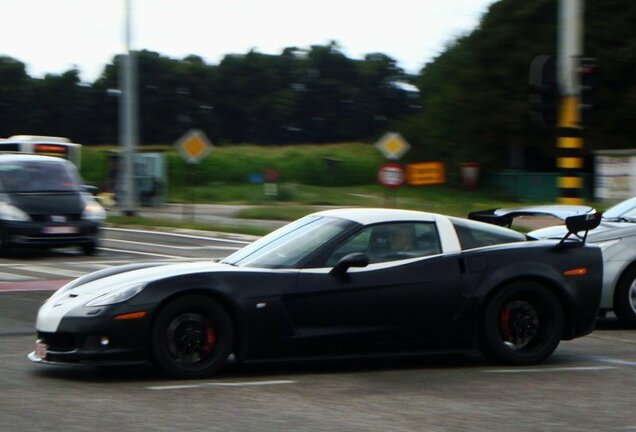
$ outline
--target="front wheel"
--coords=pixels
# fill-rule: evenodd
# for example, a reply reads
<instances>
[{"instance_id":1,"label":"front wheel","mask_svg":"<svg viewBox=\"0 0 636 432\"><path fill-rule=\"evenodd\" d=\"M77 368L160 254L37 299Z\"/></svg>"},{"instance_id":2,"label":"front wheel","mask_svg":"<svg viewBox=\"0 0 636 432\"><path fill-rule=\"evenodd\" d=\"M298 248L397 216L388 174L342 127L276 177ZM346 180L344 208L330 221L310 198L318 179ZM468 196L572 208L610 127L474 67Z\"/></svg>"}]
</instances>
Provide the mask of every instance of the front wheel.
<instances>
[{"instance_id":1,"label":"front wheel","mask_svg":"<svg viewBox=\"0 0 636 432\"><path fill-rule=\"evenodd\" d=\"M82 252L87 256L91 256L95 255L97 248L97 240L93 242L89 243L82 246Z\"/></svg>"},{"instance_id":2,"label":"front wheel","mask_svg":"<svg viewBox=\"0 0 636 432\"><path fill-rule=\"evenodd\" d=\"M166 373L176 378L187 378L191 379L207 377L222 367L232 350L234 338L233 328L231 319L222 306L207 297L199 295L190 295L176 299L171 302L161 310L153 326L151 338L153 359L158 367Z\"/></svg>"},{"instance_id":3,"label":"front wheel","mask_svg":"<svg viewBox=\"0 0 636 432\"><path fill-rule=\"evenodd\" d=\"M564 319L563 311L559 302L551 291L541 284L533 281L520 281L509 284L498 291L492 298L485 309L482 324L482 350L493 359L516 365L532 364L542 361L553 353L560 341L563 333Z\"/></svg>"},{"instance_id":4,"label":"front wheel","mask_svg":"<svg viewBox=\"0 0 636 432\"><path fill-rule=\"evenodd\" d=\"M632 267L621 277L615 291L614 300L614 311L622 324L628 327L636 327L636 267Z\"/></svg>"}]
</instances>

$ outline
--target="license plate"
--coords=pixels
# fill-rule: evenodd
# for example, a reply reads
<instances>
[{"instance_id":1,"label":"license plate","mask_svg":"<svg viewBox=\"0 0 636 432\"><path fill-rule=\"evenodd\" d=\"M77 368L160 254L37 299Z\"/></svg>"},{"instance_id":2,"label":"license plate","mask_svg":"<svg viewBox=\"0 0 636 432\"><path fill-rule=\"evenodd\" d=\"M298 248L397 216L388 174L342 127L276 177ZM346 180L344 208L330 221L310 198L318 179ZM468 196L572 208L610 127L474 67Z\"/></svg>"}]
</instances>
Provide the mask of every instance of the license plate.
<instances>
[{"instance_id":1,"label":"license plate","mask_svg":"<svg viewBox=\"0 0 636 432\"><path fill-rule=\"evenodd\" d=\"M37 358L43 360L45 360L47 355L48 349L48 345L41 341L42 340L37 340L35 344L34 349L34 353Z\"/></svg>"},{"instance_id":2,"label":"license plate","mask_svg":"<svg viewBox=\"0 0 636 432\"><path fill-rule=\"evenodd\" d=\"M78 229L77 227L69 226L51 226L47 227L43 227L43 233L48 234L73 234L78 233Z\"/></svg>"}]
</instances>

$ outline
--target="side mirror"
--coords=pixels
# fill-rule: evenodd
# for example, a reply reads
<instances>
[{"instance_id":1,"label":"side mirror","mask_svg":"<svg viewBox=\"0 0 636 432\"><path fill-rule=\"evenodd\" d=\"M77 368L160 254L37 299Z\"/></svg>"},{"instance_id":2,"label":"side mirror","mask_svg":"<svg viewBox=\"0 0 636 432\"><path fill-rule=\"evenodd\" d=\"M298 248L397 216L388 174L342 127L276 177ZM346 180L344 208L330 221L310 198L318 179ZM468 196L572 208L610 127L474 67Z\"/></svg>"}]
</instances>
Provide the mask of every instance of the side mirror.
<instances>
[{"instance_id":1,"label":"side mirror","mask_svg":"<svg viewBox=\"0 0 636 432\"><path fill-rule=\"evenodd\" d=\"M89 185L82 185L82 187L84 190L92 195L96 195L99 191L99 189L97 186Z\"/></svg>"},{"instance_id":2,"label":"side mirror","mask_svg":"<svg viewBox=\"0 0 636 432\"><path fill-rule=\"evenodd\" d=\"M340 277L344 276L347 272L349 268L354 267L365 267L369 264L369 260L367 255L358 251L357 253L350 253L345 256L334 266L330 272L330 274Z\"/></svg>"}]
</instances>

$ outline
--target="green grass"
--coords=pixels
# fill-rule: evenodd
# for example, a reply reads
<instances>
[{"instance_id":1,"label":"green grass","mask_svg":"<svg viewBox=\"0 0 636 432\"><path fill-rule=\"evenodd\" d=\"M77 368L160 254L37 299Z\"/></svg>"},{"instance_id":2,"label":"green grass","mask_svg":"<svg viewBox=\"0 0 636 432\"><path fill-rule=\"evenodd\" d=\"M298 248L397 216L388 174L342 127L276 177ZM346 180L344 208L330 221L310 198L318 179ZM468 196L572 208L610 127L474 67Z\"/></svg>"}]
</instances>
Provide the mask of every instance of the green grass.
<instances>
[{"instance_id":1,"label":"green grass","mask_svg":"<svg viewBox=\"0 0 636 432\"><path fill-rule=\"evenodd\" d=\"M190 185L202 186L211 188L218 184L245 184L251 174L263 174L266 169L276 169L281 183L296 183L328 186L333 185L341 185L366 184L375 181L376 170L383 162L382 156L371 144L357 143L336 144L272 146L234 145L215 147L210 154L197 165L186 164L172 146L141 146L138 151L160 152L165 154L167 168L169 201L184 199L182 192L185 186ZM117 146L84 146L82 150L82 160L81 173L86 182L95 185L105 185L109 158ZM209 196L210 192L205 191L201 197Z\"/></svg>"},{"instance_id":2,"label":"green grass","mask_svg":"<svg viewBox=\"0 0 636 432\"><path fill-rule=\"evenodd\" d=\"M245 209L238 211L236 215L237 218L246 219L261 219L287 221L294 220L319 210L317 208L310 206L296 206L292 207L284 206L268 206L264 207L260 206Z\"/></svg>"},{"instance_id":3,"label":"green grass","mask_svg":"<svg viewBox=\"0 0 636 432\"><path fill-rule=\"evenodd\" d=\"M299 216L317 210L319 206L358 207L382 207L410 209L464 217L471 211L499 207L507 207L541 203L519 203L491 190L468 191L446 186L418 187L403 187L396 190L388 190L378 185L373 185L346 187L325 187L302 185L295 185L294 199L290 202L281 202L276 205L263 205L263 201L246 200L240 202L244 204L257 204L257 207L239 212L239 217L261 219L293 220Z\"/></svg>"}]
</instances>

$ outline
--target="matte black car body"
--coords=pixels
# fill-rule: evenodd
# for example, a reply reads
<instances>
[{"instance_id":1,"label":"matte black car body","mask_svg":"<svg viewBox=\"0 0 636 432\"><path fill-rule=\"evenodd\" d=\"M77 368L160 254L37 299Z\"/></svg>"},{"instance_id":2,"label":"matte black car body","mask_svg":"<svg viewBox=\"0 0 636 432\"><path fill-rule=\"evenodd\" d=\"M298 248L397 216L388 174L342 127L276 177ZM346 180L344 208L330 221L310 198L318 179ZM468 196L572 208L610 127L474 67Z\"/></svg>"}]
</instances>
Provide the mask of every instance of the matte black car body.
<instances>
[{"instance_id":1,"label":"matte black car body","mask_svg":"<svg viewBox=\"0 0 636 432\"><path fill-rule=\"evenodd\" d=\"M105 212L82 187L74 165L63 159L44 156L22 155L0 155L0 252L7 254L12 248L26 248L37 249L64 246L81 246L86 253L93 253L98 240L99 228Z\"/></svg>"},{"instance_id":2,"label":"matte black car body","mask_svg":"<svg viewBox=\"0 0 636 432\"><path fill-rule=\"evenodd\" d=\"M419 212L375 209L350 209L323 212L308 216L285 228L293 233L303 229L303 221L324 220L338 225L338 231L325 242L316 240L317 248L303 251L301 260L287 268L276 264L285 251L280 247L258 257L260 248L271 248L282 235L275 233L231 256L220 263L163 264L159 263L137 264L107 269L83 276L54 294L40 310L37 324L39 344L46 348L41 354L31 353L29 358L38 363L86 364L141 363L155 361L162 334L155 329L166 310L184 299L209 299L225 311L232 326L230 351L240 360L309 356L327 356L360 353L418 352L428 350L450 351L483 349L484 316L494 298L527 282L535 292L547 292L559 304L558 340L580 337L592 331L600 301L602 272L599 248L571 243L559 246L553 241L526 241L525 236L510 230L472 221ZM423 256L394 256L383 261L374 259L371 251L350 251L369 228L369 244L375 240L372 235L391 225L410 223L434 227L438 237L433 240L435 250ZM99 305L117 286L125 299L116 303ZM541 360L545 355L534 358L513 358L511 362L519 364ZM179 373L168 368L167 372L179 377L199 377L199 372ZM248 260L270 260L268 265L251 266ZM466 237L474 234L484 235L479 239Z\"/></svg>"}]
</instances>

